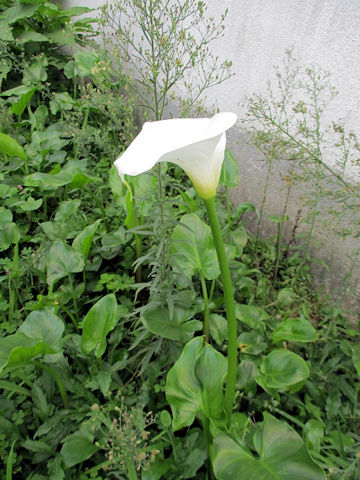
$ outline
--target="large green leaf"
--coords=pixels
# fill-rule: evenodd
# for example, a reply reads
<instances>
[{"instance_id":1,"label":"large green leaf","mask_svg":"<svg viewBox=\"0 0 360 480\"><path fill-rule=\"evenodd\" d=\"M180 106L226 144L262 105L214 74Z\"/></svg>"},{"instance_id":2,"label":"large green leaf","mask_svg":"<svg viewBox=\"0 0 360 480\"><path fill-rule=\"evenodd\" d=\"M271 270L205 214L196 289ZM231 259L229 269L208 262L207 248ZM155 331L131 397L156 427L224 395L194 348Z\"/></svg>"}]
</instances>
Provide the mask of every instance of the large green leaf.
<instances>
[{"instance_id":1,"label":"large green leaf","mask_svg":"<svg viewBox=\"0 0 360 480\"><path fill-rule=\"evenodd\" d=\"M217 480L325 480L325 474L318 465L314 463L306 449L305 445L300 436L286 423L278 420L268 413L264 413L264 420L260 429L254 436L254 445L257 453L257 457L242 444L224 433L218 435L214 441L214 459L213 464Z\"/></svg>"},{"instance_id":2,"label":"large green leaf","mask_svg":"<svg viewBox=\"0 0 360 480\"><path fill-rule=\"evenodd\" d=\"M64 325L61 319L49 310L35 310L29 314L23 324L19 327L18 331L26 335L27 337L40 340L51 347L58 351L61 350L60 340L64 331Z\"/></svg>"},{"instance_id":3,"label":"large green leaf","mask_svg":"<svg viewBox=\"0 0 360 480\"><path fill-rule=\"evenodd\" d=\"M170 248L170 253L172 256L172 261L180 268L182 272L190 278L198 271L207 279L214 279L218 277L220 273L217 257L211 234L210 227L203 222L195 213L183 215L180 222L175 228L172 235L172 242Z\"/></svg>"},{"instance_id":4,"label":"large green leaf","mask_svg":"<svg viewBox=\"0 0 360 480\"><path fill-rule=\"evenodd\" d=\"M5 20L8 24L12 24L22 19L30 17L39 9L39 5L33 4L23 4L19 3L1 12L1 20Z\"/></svg>"},{"instance_id":5,"label":"large green leaf","mask_svg":"<svg viewBox=\"0 0 360 480\"><path fill-rule=\"evenodd\" d=\"M84 260L82 254L78 252L68 245L57 239L52 246L48 254L47 261L47 282L49 286L53 286L55 282L71 273L81 272L84 267Z\"/></svg>"},{"instance_id":6,"label":"large green leaf","mask_svg":"<svg viewBox=\"0 0 360 480\"><path fill-rule=\"evenodd\" d=\"M155 306L145 311L141 316L141 320L145 327L151 332L162 337L177 341L186 342L192 338L195 332L202 329L202 322L195 320L190 320L194 313L189 309L176 305L171 319L168 307Z\"/></svg>"},{"instance_id":7,"label":"large green leaf","mask_svg":"<svg viewBox=\"0 0 360 480\"><path fill-rule=\"evenodd\" d=\"M12 244L16 244L19 242L20 238L20 232L17 226L14 222L10 222L6 224L0 224L0 251L2 251L8 249Z\"/></svg>"},{"instance_id":8,"label":"large green leaf","mask_svg":"<svg viewBox=\"0 0 360 480\"><path fill-rule=\"evenodd\" d=\"M223 410L223 396L222 389L227 367L227 363L225 357L208 344L203 345L203 337L196 337L185 345L183 352L178 360L168 373L166 381L166 398L171 407L173 416L173 430L178 430L186 426L190 426L193 422L197 414L201 413L215 422L220 422L224 419Z\"/></svg>"},{"instance_id":9,"label":"large green leaf","mask_svg":"<svg viewBox=\"0 0 360 480\"><path fill-rule=\"evenodd\" d=\"M98 359L102 356L106 349L107 344L106 339L107 334L114 328L117 322L117 302L114 294L110 294L103 297L92 306L86 315L83 321L83 329L81 341L82 349L85 353L89 353L94 350L95 355Z\"/></svg>"},{"instance_id":10,"label":"large green leaf","mask_svg":"<svg viewBox=\"0 0 360 480\"><path fill-rule=\"evenodd\" d=\"M299 317L301 318L291 318L287 319L283 322L273 331L272 336L274 342L278 342L284 340L291 342L310 342L316 340L317 336L316 330L314 328L306 319Z\"/></svg>"},{"instance_id":11,"label":"large green leaf","mask_svg":"<svg viewBox=\"0 0 360 480\"><path fill-rule=\"evenodd\" d=\"M92 177L89 176L85 173L78 169L71 170L63 170L59 172L54 174L50 174L39 172L34 173L29 175L24 178L24 186L38 186L45 190L51 190L68 184L70 188L81 188L88 183L94 181Z\"/></svg>"},{"instance_id":12,"label":"large green leaf","mask_svg":"<svg viewBox=\"0 0 360 480\"><path fill-rule=\"evenodd\" d=\"M0 339L0 368L19 366L27 363L37 356L47 354L52 354L61 351L61 339L64 329L63 322L54 314L46 309L41 311L33 311L27 318L15 334Z\"/></svg>"},{"instance_id":13,"label":"large green leaf","mask_svg":"<svg viewBox=\"0 0 360 480\"><path fill-rule=\"evenodd\" d=\"M0 153L8 155L12 157L18 157L25 161L26 159L26 155L24 150L21 145L17 144L19 143L11 137L5 134L0 132Z\"/></svg>"},{"instance_id":14,"label":"large green leaf","mask_svg":"<svg viewBox=\"0 0 360 480\"><path fill-rule=\"evenodd\" d=\"M256 382L266 390L284 391L288 390L304 381L308 378L310 371L305 361L298 355L288 350L282 349L273 350L273 351L265 357L260 367L260 371L259 375L255 377Z\"/></svg>"},{"instance_id":15,"label":"large green leaf","mask_svg":"<svg viewBox=\"0 0 360 480\"><path fill-rule=\"evenodd\" d=\"M251 305L235 304L235 310L236 318L247 325L252 329L256 329L261 331L265 331L266 326L266 322L269 318L269 316L262 308L255 306Z\"/></svg>"},{"instance_id":16,"label":"large green leaf","mask_svg":"<svg viewBox=\"0 0 360 480\"><path fill-rule=\"evenodd\" d=\"M90 458L98 449L93 443L93 435L88 431L80 430L67 436L64 441L60 454L63 460L63 462L66 468L69 468Z\"/></svg>"}]
</instances>

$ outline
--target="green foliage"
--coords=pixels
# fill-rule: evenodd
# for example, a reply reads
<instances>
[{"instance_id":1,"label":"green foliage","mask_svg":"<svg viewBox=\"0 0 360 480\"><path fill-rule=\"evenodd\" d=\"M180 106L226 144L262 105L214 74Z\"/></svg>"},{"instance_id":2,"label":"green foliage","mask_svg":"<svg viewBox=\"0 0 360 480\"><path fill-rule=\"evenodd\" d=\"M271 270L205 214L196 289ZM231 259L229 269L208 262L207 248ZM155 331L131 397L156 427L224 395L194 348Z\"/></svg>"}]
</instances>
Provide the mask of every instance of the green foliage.
<instances>
[{"instance_id":1,"label":"green foliage","mask_svg":"<svg viewBox=\"0 0 360 480\"><path fill-rule=\"evenodd\" d=\"M354 479L358 471L359 326L350 325L340 309L321 303L312 291L310 269L299 254L275 245L255 238L246 231L243 219L256 208L245 202L232 211L227 192L239 182L238 168L228 150L221 176L224 191L216 204L225 240L236 302L238 360L235 410L229 428L225 428L223 389L226 385L227 324L221 283L212 235L205 222L205 212L179 168L168 165L158 172L127 179L126 186L110 168L114 158L128 146L136 130L133 109L145 91L153 117L160 115L169 98L159 82L167 72L179 81L200 67L208 40L218 38L223 27L210 21L210 35L195 45L191 34L181 28L192 17L207 25L204 2L187 2L188 20L176 17L180 3L161 11L161 15L171 14L178 27L146 24L155 41L153 53L164 47L165 63L142 50L142 71L147 83L142 89L122 71L122 52L116 51L113 65L108 54L91 45L88 51L77 49L93 32L90 19L70 19L89 10L76 7L66 11L43 1L21 3L10 0L1 6L0 119L0 192L4 201L0 209L0 247L1 251L0 304L0 474L6 478L73 480L116 478L149 480L208 479L211 459L217 479L231 478L228 468L233 464L238 475L259 477L270 464L275 478L286 478L278 469L295 460L295 474L304 478L323 478L320 467L333 479ZM194 96L181 105L184 111L195 102L197 95L229 74L229 63L217 79L218 62L208 63L211 80L193 89ZM195 70L184 71L176 62L180 51L194 60ZM121 45L129 47L129 25L124 24ZM154 104L155 92L147 91L155 77L160 98ZM200 335L208 315L209 343ZM143 11L145 2L118 2ZM155 2L152 19L157 21L163 2ZM73 55L62 54L64 44L74 47ZM281 456L293 445L291 458ZM170 47L175 38L181 38L176 48ZM111 6L106 6L103 15L111 13ZM277 257L277 275L272 275ZM154 64L161 69L149 72ZM285 419L292 427L274 417Z\"/></svg>"},{"instance_id":2,"label":"green foliage","mask_svg":"<svg viewBox=\"0 0 360 480\"><path fill-rule=\"evenodd\" d=\"M320 480L326 478L323 472L313 461L307 451L304 443L299 435L284 422L279 421L269 414L265 412L262 426L255 434L253 440L253 448L258 456L253 455L249 448L243 443L242 439L236 440L225 434L219 434L214 440L214 469L216 476L219 480L232 480L235 474L239 480L249 479L254 480L288 480L292 479L305 480Z\"/></svg>"}]
</instances>

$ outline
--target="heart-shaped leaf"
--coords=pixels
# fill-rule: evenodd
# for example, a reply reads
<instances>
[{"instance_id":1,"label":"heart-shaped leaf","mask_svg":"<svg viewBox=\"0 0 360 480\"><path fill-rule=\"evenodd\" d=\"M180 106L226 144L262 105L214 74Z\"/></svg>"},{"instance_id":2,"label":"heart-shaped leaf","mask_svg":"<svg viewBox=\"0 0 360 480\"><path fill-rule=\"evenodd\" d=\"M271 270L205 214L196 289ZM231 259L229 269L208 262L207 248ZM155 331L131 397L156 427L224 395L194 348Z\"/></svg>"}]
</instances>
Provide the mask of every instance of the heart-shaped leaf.
<instances>
[{"instance_id":1,"label":"heart-shaped leaf","mask_svg":"<svg viewBox=\"0 0 360 480\"><path fill-rule=\"evenodd\" d=\"M214 279L218 277L220 273L217 257L211 234L210 227L203 222L195 213L183 215L180 222L175 228L172 235L172 242L170 248L173 264L177 266L185 275L191 278L195 272L199 272L207 279Z\"/></svg>"},{"instance_id":2,"label":"heart-shaped leaf","mask_svg":"<svg viewBox=\"0 0 360 480\"><path fill-rule=\"evenodd\" d=\"M283 322L273 331L272 336L274 342L278 342L284 340L291 342L310 342L316 340L317 336L316 330L314 328L306 319L299 317L301 318L291 318L287 319Z\"/></svg>"},{"instance_id":3,"label":"heart-shaped leaf","mask_svg":"<svg viewBox=\"0 0 360 480\"><path fill-rule=\"evenodd\" d=\"M304 381L308 378L310 371L305 361L298 355L288 350L283 349L273 350L273 351L265 357L260 367L260 374L255 377L256 382L266 390L285 391Z\"/></svg>"},{"instance_id":4,"label":"heart-shaped leaf","mask_svg":"<svg viewBox=\"0 0 360 480\"><path fill-rule=\"evenodd\" d=\"M53 286L55 282L71 273L81 272L84 267L84 260L82 255L68 245L58 240L56 240L49 251L47 262L47 282L49 286Z\"/></svg>"},{"instance_id":5,"label":"heart-shaped leaf","mask_svg":"<svg viewBox=\"0 0 360 480\"><path fill-rule=\"evenodd\" d=\"M208 418L215 422L220 422L224 419L223 408L224 399L223 397L222 388L227 368L227 363L225 357L208 344L203 345L203 337L196 337L185 345L183 352L178 360L168 373L166 381L166 397L171 407L173 416L173 430L175 431L192 424L197 414L201 413Z\"/></svg>"},{"instance_id":6,"label":"heart-shaped leaf","mask_svg":"<svg viewBox=\"0 0 360 480\"><path fill-rule=\"evenodd\" d=\"M224 433L217 435L214 441L214 458L213 465L217 480L325 480L325 475L321 468L313 462L300 436L286 423L278 420L268 413L264 413L264 419L261 427L254 437L254 444L257 454L255 455L240 442Z\"/></svg>"},{"instance_id":7,"label":"heart-shaped leaf","mask_svg":"<svg viewBox=\"0 0 360 480\"><path fill-rule=\"evenodd\" d=\"M29 315L15 334L0 339L0 370L6 367L13 367L22 365L27 363L37 356L56 353L61 351L61 339L64 329L63 321L49 310L36 311Z\"/></svg>"}]
</instances>

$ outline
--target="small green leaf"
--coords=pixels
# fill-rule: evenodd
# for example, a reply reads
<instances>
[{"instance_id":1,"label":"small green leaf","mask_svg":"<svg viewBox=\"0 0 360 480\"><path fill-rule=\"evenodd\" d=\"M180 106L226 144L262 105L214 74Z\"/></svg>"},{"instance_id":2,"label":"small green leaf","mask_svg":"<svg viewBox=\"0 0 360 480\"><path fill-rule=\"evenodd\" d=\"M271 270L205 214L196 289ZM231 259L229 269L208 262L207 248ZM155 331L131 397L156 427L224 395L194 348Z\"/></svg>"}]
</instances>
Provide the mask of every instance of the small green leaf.
<instances>
[{"instance_id":1,"label":"small green leaf","mask_svg":"<svg viewBox=\"0 0 360 480\"><path fill-rule=\"evenodd\" d=\"M29 338L40 340L57 351L61 351L61 345L60 341L64 330L64 325L61 319L49 310L35 310L29 314L23 324L19 327L18 331L24 334Z\"/></svg>"},{"instance_id":2,"label":"small green leaf","mask_svg":"<svg viewBox=\"0 0 360 480\"><path fill-rule=\"evenodd\" d=\"M114 294L108 294L95 303L90 309L83 320L83 329L81 341L82 349L87 354L94 350L95 355L98 359L104 354L107 345L106 338L108 334L115 326L117 322L117 302Z\"/></svg>"},{"instance_id":3,"label":"small green leaf","mask_svg":"<svg viewBox=\"0 0 360 480\"><path fill-rule=\"evenodd\" d=\"M290 288L282 288L278 293L277 298L277 302L282 306L288 306L292 304L293 303L296 296L292 289Z\"/></svg>"},{"instance_id":4,"label":"small green leaf","mask_svg":"<svg viewBox=\"0 0 360 480\"><path fill-rule=\"evenodd\" d=\"M175 228L172 235L172 242L170 247L171 261L186 275L190 278L198 271L208 280L214 279L218 277L220 273L217 257L210 229L195 213L183 215L180 222Z\"/></svg>"},{"instance_id":5,"label":"small green leaf","mask_svg":"<svg viewBox=\"0 0 360 480\"><path fill-rule=\"evenodd\" d=\"M222 422L224 418L223 406L224 402L222 388L227 369L227 362L225 357L208 344L203 345L203 337L196 337L186 344L180 357L168 373L166 381L166 398L170 405L173 416L173 430L175 431L192 424L197 414L201 413L208 418L215 422Z\"/></svg>"},{"instance_id":6,"label":"small green leaf","mask_svg":"<svg viewBox=\"0 0 360 480\"><path fill-rule=\"evenodd\" d=\"M19 242L20 238L20 232L17 226L14 222L9 222L11 223L4 224L0 224L0 251L3 251L8 249L12 244L16 244Z\"/></svg>"},{"instance_id":7,"label":"small green leaf","mask_svg":"<svg viewBox=\"0 0 360 480\"><path fill-rule=\"evenodd\" d=\"M222 167L220 179L220 185L224 185L229 188L234 188L238 185L239 181L239 167L237 162L230 151L226 148L225 153L224 161Z\"/></svg>"},{"instance_id":8,"label":"small green leaf","mask_svg":"<svg viewBox=\"0 0 360 480\"><path fill-rule=\"evenodd\" d=\"M77 235L72 244L73 250L80 252L83 256L85 263L87 259L90 251L92 242L98 227L103 219L99 219L92 224L86 227Z\"/></svg>"},{"instance_id":9,"label":"small green leaf","mask_svg":"<svg viewBox=\"0 0 360 480\"><path fill-rule=\"evenodd\" d=\"M209 321L210 329L210 333L211 337L218 345L222 345L223 343L227 338L227 323L226 319L222 316L211 312Z\"/></svg>"},{"instance_id":10,"label":"small green leaf","mask_svg":"<svg viewBox=\"0 0 360 480\"><path fill-rule=\"evenodd\" d=\"M245 332L241 334L238 338L238 348L240 349L241 353L245 353L251 355L258 355L267 349L267 345L264 341L263 335L258 331L253 331L251 332Z\"/></svg>"},{"instance_id":11,"label":"small green leaf","mask_svg":"<svg viewBox=\"0 0 360 480\"><path fill-rule=\"evenodd\" d=\"M265 327L266 323L269 319L269 315L261 308L256 306L251 305L235 304L235 310L236 318L242 322L246 324L252 329L257 329L261 331L265 331Z\"/></svg>"},{"instance_id":12,"label":"small green leaf","mask_svg":"<svg viewBox=\"0 0 360 480\"><path fill-rule=\"evenodd\" d=\"M23 31L16 39L17 43L23 44L29 42L48 42L50 41L49 37L46 36L40 33L33 31Z\"/></svg>"},{"instance_id":13,"label":"small green leaf","mask_svg":"<svg viewBox=\"0 0 360 480\"><path fill-rule=\"evenodd\" d=\"M63 170L59 172L54 174L50 174L38 172L29 175L24 178L24 185L29 186L40 187L45 190L51 190L65 185L69 185L69 188L81 188L88 183L94 181L94 179L78 169L73 169L71 170Z\"/></svg>"},{"instance_id":14,"label":"small green leaf","mask_svg":"<svg viewBox=\"0 0 360 480\"><path fill-rule=\"evenodd\" d=\"M73 249L68 245L56 239L50 250L47 259L47 282L49 286L54 286L55 282L69 275L67 274L81 272L84 267L84 260L81 254Z\"/></svg>"},{"instance_id":15,"label":"small green leaf","mask_svg":"<svg viewBox=\"0 0 360 480\"><path fill-rule=\"evenodd\" d=\"M267 389L278 391L283 391L288 390L292 387L304 381L308 378L310 371L305 361L298 355L288 350L280 349L273 351L265 357L260 367L260 374L255 379L258 384L266 390Z\"/></svg>"},{"instance_id":16,"label":"small green leaf","mask_svg":"<svg viewBox=\"0 0 360 480\"><path fill-rule=\"evenodd\" d=\"M22 115L23 112L29 103L33 95L37 89L37 87L27 87L27 91L19 96L18 100L14 103L12 104L11 109L12 112L19 116Z\"/></svg>"},{"instance_id":17,"label":"small green leaf","mask_svg":"<svg viewBox=\"0 0 360 480\"><path fill-rule=\"evenodd\" d=\"M26 319L15 334L0 339L0 368L19 366L27 363L37 356L56 353L61 351L61 339L64 329L63 323L56 315L49 311L45 310L33 311Z\"/></svg>"},{"instance_id":18,"label":"small green leaf","mask_svg":"<svg viewBox=\"0 0 360 480\"><path fill-rule=\"evenodd\" d=\"M355 368L359 376L360 376L360 345L353 344L351 348L352 350L352 361Z\"/></svg>"},{"instance_id":19,"label":"small green leaf","mask_svg":"<svg viewBox=\"0 0 360 480\"><path fill-rule=\"evenodd\" d=\"M64 464L67 469L82 462L90 458L98 449L93 443L92 435L87 432L80 430L67 436L64 441L63 445L60 452Z\"/></svg>"},{"instance_id":20,"label":"small green leaf","mask_svg":"<svg viewBox=\"0 0 360 480\"><path fill-rule=\"evenodd\" d=\"M320 451L321 442L324 436L324 428L322 422L318 420L314 419L309 419L311 420L307 421L303 429L304 434L306 439L306 444L307 448L311 451L318 452Z\"/></svg>"},{"instance_id":21,"label":"small green leaf","mask_svg":"<svg viewBox=\"0 0 360 480\"><path fill-rule=\"evenodd\" d=\"M8 155L12 157L18 157L25 161L26 159L26 155L24 150L18 143L18 142L11 137L5 134L0 132L0 153Z\"/></svg>"},{"instance_id":22,"label":"small green leaf","mask_svg":"<svg viewBox=\"0 0 360 480\"><path fill-rule=\"evenodd\" d=\"M23 74L23 83L30 83L45 82L47 79L47 74L46 67L48 64L47 58L45 55L41 55L37 57L30 65L24 69Z\"/></svg>"},{"instance_id":23,"label":"small green leaf","mask_svg":"<svg viewBox=\"0 0 360 480\"><path fill-rule=\"evenodd\" d=\"M321 468L312 460L300 436L289 426L284 422L278 420L268 413L264 413L264 419L261 427L254 437L254 445L257 453L257 457L241 442L224 433L217 435L214 441L214 459L213 464L217 480L325 480L325 475Z\"/></svg>"},{"instance_id":24,"label":"small green leaf","mask_svg":"<svg viewBox=\"0 0 360 480\"><path fill-rule=\"evenodd\" d=\"M289 318L284 321L275 329L271 335L274 342L279 342L283 340L290 342L310 342L315 341L317 337L317 333L313 326L304 318L300 317L301 318Z\"/></svg>"}]
</instances>

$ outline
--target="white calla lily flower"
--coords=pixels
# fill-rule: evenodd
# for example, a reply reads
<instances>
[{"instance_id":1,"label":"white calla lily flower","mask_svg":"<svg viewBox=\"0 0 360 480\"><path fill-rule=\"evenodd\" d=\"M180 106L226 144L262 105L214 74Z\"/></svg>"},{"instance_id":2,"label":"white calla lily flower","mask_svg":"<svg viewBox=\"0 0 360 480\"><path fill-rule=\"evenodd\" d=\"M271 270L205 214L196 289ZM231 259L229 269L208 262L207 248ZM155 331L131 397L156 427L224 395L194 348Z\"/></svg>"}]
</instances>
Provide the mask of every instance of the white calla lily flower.
<instances>
[{"instance_id":1,"label":"white calla lily flower","mask_svg":"<svg viewBox=\"0 0 360 480\"><path fill-rule=\"evenodd\" d=\"M191 179L199 196L206 200L214 197L219 180L224 156L226 141L225 131L233 126L237 119L236 114L229 112L222 112L211 118L193 119L174 119L150 122L144 124L142 130L121 156L115 162L115 166L122 179L125 174L134 176L149 170L158 162L171 162L181 167Z\"/></svg>"}]
</instances>

